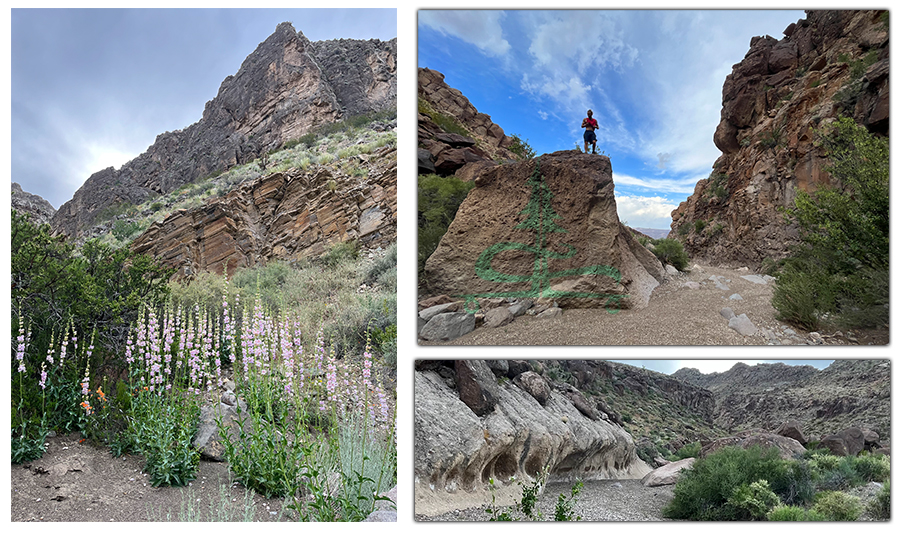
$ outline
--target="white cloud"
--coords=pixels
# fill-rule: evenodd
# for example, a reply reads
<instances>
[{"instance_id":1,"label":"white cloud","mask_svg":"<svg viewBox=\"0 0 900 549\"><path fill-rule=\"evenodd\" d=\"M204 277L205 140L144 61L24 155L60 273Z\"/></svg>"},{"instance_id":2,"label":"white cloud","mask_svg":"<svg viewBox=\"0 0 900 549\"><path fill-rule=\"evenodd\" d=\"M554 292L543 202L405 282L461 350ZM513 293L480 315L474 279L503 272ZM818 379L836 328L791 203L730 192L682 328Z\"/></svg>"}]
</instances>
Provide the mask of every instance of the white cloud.
<instances>
[{"instance_id":1,"label":"white cloud","mask_svg":"<svg viewBox=\"0 0 900 549\"><path fill-rule=\"evenodd\" d=\"M680 194L686 196L692 194L698 180L706 176L701 175L699 176L694 175L676 179L634 177L629 175L613 173L613 176L616 187L618 191L623 191L631 186L633 192L640 190L651 190L659 192Z\"/></svg>"},{"instance_id":2,"label":"white cloud","mask_svg":"<svg viewBox=\"0 0 900 549\"><path fill-rule=\"evenodd\" d=\"M462 11L420 10L418 13L419 23L427 26L443 34L453 36L474 45L487 54L496 57L502 57L508 53L511 46L502 36L501 22L506 14L498 11Z\"/></svg>"},{"instance_id":3,"label":"white cloud","mask_svg":"<svg viewBox=\"0 0 900 549\"><path fill-rule=\"evenodd\" d=\"M616 200L617 211L620 220L632 227L636 227L668 229L671 224L671 213L678 205L668 199L659 196L645 197L639 196L617 195Z\"/></svg>"},{"instance_id":4,"label":"white cloud","mask_svg":"<svg viewBox=\"0 0 900 549\"><path fill-rule=\"evenodd\" d=\"M537 113L539 117L543 120L547 120L549 116L549 114L548 113L541 110L538 110Z\"/></svg>"}]
</instances>

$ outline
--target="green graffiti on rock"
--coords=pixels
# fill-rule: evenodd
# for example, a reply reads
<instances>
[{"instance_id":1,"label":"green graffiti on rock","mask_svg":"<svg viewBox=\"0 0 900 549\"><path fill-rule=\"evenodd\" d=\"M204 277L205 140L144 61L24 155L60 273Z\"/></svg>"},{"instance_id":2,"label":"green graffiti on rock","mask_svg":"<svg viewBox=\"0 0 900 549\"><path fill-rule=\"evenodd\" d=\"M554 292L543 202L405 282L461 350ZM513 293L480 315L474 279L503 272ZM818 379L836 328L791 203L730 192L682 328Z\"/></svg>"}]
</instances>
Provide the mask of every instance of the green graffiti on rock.
<instances>
[{"instance_id":1,"label":"green graffiti on rock","mask_svg":"<svg viewBox=\"0 0 900 549\"><path fill-rule=\"evenodd\" d=\"M535 232L535 241L534 245L517 242L501 242L491 245L482 252L475 263L475 274L483 280L501 283L532 283L529 290L481 293L457 296L465 300L466 311L472 313L479 309L477 298L569 298L606 299L605 309L610 313L617 313L621 301L628 294L614 294L552 290L550 280L571 276L592 275L609 276L619 284L622 276L616 268L604 265L595 265L557 271L550 271L549 262L553 259L568 259L577 256L577 249L569 244L561 244L567 249L563 252L557 252L545 247L550 233L568 233L555 222L562 217L552 209L553 194L540 173L540 163L536 162L535 170L527 183L531 188L530 200L519 215L526 218L514 228ZM502 252L512 250L524 252L534 256L533 273L520 275L500 272L492 267L495 256Z\"/></svg>"}]
</instances>

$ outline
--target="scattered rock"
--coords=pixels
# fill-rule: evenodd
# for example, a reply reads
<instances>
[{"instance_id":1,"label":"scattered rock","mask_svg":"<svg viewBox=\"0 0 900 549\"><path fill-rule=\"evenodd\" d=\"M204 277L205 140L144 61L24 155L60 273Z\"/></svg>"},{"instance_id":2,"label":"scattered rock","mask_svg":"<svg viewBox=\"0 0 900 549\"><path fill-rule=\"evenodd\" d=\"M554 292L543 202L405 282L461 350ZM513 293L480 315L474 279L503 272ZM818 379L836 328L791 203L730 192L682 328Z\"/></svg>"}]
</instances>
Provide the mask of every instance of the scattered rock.
<instances>
[{"instance_id":1,"label":"scattered rock","mask_svg":"<svg viewBox=\"0 0 900 549\"><path fill-rule=\"evenodd\" d=\"M728 322L728 327L745 336L750 336L755 335L758 331L756 327L745 314L743 314L730 318Z\"/></svg>"},{"instance_id":2,"label":"scattered rock","mask_svg":"<svg viewBox=\"0 0 900 549\"><path fill-rule=\"evenodd\" d=\"M497 328L508 324L514 320L514 315L510 312L509 308L503 307L499 307L485 312L484 322L484 326L488 328Z\"/></svg>"},{"instance_id":3,"label":"scattered rock","mask_svg":"<svg viewBox=\"0 0 900 549\"><path fill-rule=\"evenodd\" d=\"M431 318L422 329L419 335L422 339L433 341L447 341L455 339L472 331L475 329L475 316L471 314L463 312L440 313Z\"/></svg>"}]
</instances>

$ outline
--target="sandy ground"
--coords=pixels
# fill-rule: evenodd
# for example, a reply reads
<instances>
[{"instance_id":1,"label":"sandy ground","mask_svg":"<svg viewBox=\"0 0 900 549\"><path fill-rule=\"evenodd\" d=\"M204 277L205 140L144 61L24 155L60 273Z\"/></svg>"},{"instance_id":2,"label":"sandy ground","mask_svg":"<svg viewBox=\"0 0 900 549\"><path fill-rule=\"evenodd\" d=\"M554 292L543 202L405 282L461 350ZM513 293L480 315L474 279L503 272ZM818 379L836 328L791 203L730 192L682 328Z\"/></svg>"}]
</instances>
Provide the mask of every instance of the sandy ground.
<instances>
[{"instance_id":1,"label":"sandy ground","mask_svg":"<svg viewBox=\"0 0 900 549\"><path fill-rule=\"evenodd\" d=\"M186 487L152 487L142 472L144 461L140 456L128 455L114 459L107 449L82 441L78 433L47 438L48 449L39 460L11 466L11 521L69 521L74 522L211 520L225 518L232 520L274 521L282 519L282 500L263 498L230 481L227 464L201 461L197 479Z\"/></svg>"},{"instance_id":2,"label":"sandy ground","mask_svg":"<svg viewBox=\"0 0 900 549\"><path fill-rule=\"evenodd\" d=\"M662 510L672 497L674 486L666 486L649 488L642 486L640 480L602 480L586 482L576 498L572 511L584 521L663 521ZM487 512L488 506L483 504L442 513L435 514L429 504L416 501L416 521L488 521L492 516ZM553 520L556 503L560 493L570 497L571 483L549 483L539 498L537 508L546 520ZM519 487L517 499L521 499L521 491ZM521 515L512 514L521 520Z\"/></svg>"},{"instance_id":3,"label":"sandy ground","mask_svg":"<svg viewBox=\"0 0 900 549\"><path fill-rule=\"evenodd\" d=\"M772 340L764 330L770 330L778 344L789 345L807 344L812 341L808 333L799 328L777 320L775 310L770 303L774 284L760 285L740 278L751 273L722 267L694 265L689 273L681 273L658 287L652 292L648 307L641 309L622 310L611 314L602 309L581 309L565 310L561 316L543 319L523 314L510 324L499 328L480 327L465 336L446 342L430 342L419 339L419 345L603 345L607 346L630 345L678 345L683 346L708 345L769 345ZM744 336L728 327L728 322L719 312L726 307L731 308L735 315L746 314L758 329L756 335ZM885 345L888 341L888 331L857 333L852 334L860 345L872 344ZM843 334L836 336L834 332L823 332L824 344L845 345L855 344ZM722 276L728 291L717 288L710 276ZM700 289L690 289L683 284L690 281L700 283ZM729 299L734 294L740 294L741 300ZM797 334L793 339L788 329Z\"/></svg>"}]
</instances>

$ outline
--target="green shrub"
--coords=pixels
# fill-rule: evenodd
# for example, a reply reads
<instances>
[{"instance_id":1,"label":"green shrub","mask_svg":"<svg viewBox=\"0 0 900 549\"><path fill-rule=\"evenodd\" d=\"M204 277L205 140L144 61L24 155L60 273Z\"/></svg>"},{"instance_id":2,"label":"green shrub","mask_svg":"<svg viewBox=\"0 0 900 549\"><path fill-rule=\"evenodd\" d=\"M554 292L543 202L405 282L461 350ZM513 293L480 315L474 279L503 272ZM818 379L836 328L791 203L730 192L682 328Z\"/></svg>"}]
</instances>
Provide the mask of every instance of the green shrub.
<instances>
[{"instance_id":1,"label":"green shrub","mask_svg":"<svg viewBox=\"0 0 900 549\"><path fill-rule=\"evenodd\" d=\"M694 442L683 446L676 451L673 456L672 461L684 459L692 457L697 458L700 456L701 444L698 440Z\"/></svg>"},{"instance_id":2,"label":"green shrub","mask_svg":"<svg viewBox=\"0 0 900 549\"><path fill-rule=\"evenodd\" d=\"M356 240L336 243L327 248L326 252L319 256L316 261L327 267L332 268L344 262L354 261L358 258L359 248L359 244Z\"/></svg>"},{"instance_id":3,"label":"green shrub","mask_svg":"<svg viewBox=\"0 0 900 549\"><path fill-rule=\"evenodd\" d=\"M800 192L790 213L800 226L802 243L785 262L776 282L772 303L779 313L779 318L811 330L819 328L826 314L835 324L846 327L878 327L887 323L889 314L889 150L887 140L870 134L851 119L841 118L832 125L830 134L820 134L822 149L831 161L828 170L846 189L822 189L813 196Z\"/></svg>"},{"instance_id":4,"label":"green shrub","mask_svg":"<svg viewBox=\"0 0 900 549\"><path fill-rule=\"evenodd\" d=\"M685 236L690 233L691 225L688 223L683 223L683 224L679 226L677 230L677 234L680 236Z\"/></svg>"},{"instance_id":5,"label":"green shrub","mask_svg":"<svg viewBox=\"0 0 900 549\"><path fill-rule=\"evenodd\" d=\"M512 153L517 155L521 159L525 160L534 158L536 154L527 139L523 139L518 134L512 134L511 138L513 142L508 148Z\"/></svg>"},{"instance_id":6,"label":"green shrub","mask_svg":"<svg viewBox=\"0 0 900 549\"><path fill-rule=\"evenodd\" d=\"M891 515L890 500L890 481L886 481L873 500L869 502L866 509L869 515L878 520L889 520Z\"/></svg>"},{"instance_id":7,"label":"green shrub","mask_svg":"<svg viewBox=\"0 0 900 549\"><path fill-rule=\"evenodd\" d=\"M762 480L766 480L770 488L785 504L806 503L812 498L813 488L810 472L803 462L781 459L776 449L726 447L694 462L692 468L682 473L675 487L673 499L662 513L668 518L694 520L740 520L744 515L743 511L727 504L738 488Z\"/></svg>"},{"instance_id":8,"label":"green shrub","mask_svg":"<svg viewBox=\"0 0 900 549\"><path fill-rule=\"evenodd\" d=\"M688 257L682 245L678 240L665 238L666 239L659 239L654 241L654 247L653 252L662 263L667 263L672 265L679 270L684 271L688 265Z\"/></svg>"},{"instance_id":9,"label":"green shrub","mask_svg":"<svg viewBox=\"0 0 900 549\"><path fill-rule=\"evenodd\" d=\"M816 494L815 501L812 510L824 516L827 521L856 521L862 513L862 506L858 497L837 491L825 491Z\"/></svg>"},{"instance_id":10,"label":"green shrub","mask_svg":"<svg viewBox=\"0 0 900 549\"><path fill-rule=\"evenodd\" d=\"M889 480L890 476L890 460L885 456L865 455L861 455L853 458L852 467L860 479L864 482L884 482Z\"/></svg>"},{"instance_id":11,"label":"green shrub","mask_svg":"<svg viewBox=\"0 0 900 549\"><path fill-rule=\"evenodd\" d=\"M770 521L827 521L825 517L816 511L806 509L802 507L789 505L778 505L766 515L766 519Z\"/></svg>"},{"instance_id":12,"label":"green shrub","mask_svg":"<svg viewBox=\"0 0 900 549\"><path fill-rule=\"evenodd\" d=\"M706 226L707 225L707 221L702 219L697 219L694 224L694 228L696 233L701 233Z\"/></svg>"},{"instance_id":13,"label":"green shrub","mask_svg":"<svg viewBox=\"0 0 900 549\"><path fill-rule=\"evenodd\" d=\"M418 181L418 254L419 270L421 271L427 258L432 254L455 216L460 206L470 190L474 188L474 183L460 180L454 177L442 177L435 175L421 175Z\"/></svg>"},{"instance_id":14,"label":"green shrub","mask_svg":"<svg viewBox=\"0 0 900 549\"><path fill-rule=\"evenodd\" d=\"M761 520L780 503L780 498L770 489L767 480L760 480L755 482L738 486L725 503L733 509L738 520Z\"/></svg>"}]
</instances>

